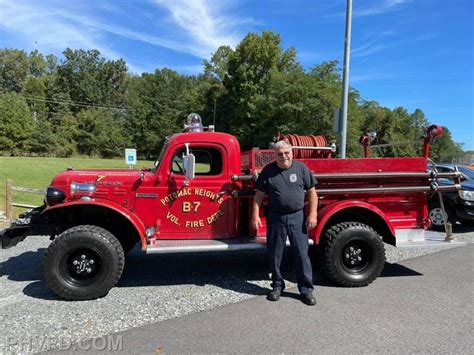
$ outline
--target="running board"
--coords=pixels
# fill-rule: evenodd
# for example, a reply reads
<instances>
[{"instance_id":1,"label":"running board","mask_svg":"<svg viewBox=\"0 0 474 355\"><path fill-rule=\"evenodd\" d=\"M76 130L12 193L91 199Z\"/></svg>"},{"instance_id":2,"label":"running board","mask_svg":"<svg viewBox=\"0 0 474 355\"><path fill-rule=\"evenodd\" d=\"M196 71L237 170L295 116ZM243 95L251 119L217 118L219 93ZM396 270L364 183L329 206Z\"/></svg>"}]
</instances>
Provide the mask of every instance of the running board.
<instances>
[{"instance_id":1,"label":"running board","mask_svg":"<svg viewBox=\"0 0 474 355\"><path fill-rule=\"evenodd\" d=\"M232 251L247 250L266 249L266 238L260 237L252 238L248 237L246 238L239 238L215 240L157 240L153 242L153 244L148 245L146 252L148 254L184 253L189 252L209 252ZM309 245L313 245L315 241L309 239ZM287 238L286 245L289 246L289 242Z\"/></svg>"},{"instance_id":2,"label":"running board","mask_svg":"<svg viewBox=\"0 0 474 355\"><path fill-rule=\"evenodd\" d=\"M442 232L438 232L425 230L421 229L407 229L403 230L396 230L396 247L399 248L424 247L439 247L457 245L461 246L466 244L466 242L457 240L455 239L451 241L445 241L446 233Z\"/></svg>"}]
</instances>

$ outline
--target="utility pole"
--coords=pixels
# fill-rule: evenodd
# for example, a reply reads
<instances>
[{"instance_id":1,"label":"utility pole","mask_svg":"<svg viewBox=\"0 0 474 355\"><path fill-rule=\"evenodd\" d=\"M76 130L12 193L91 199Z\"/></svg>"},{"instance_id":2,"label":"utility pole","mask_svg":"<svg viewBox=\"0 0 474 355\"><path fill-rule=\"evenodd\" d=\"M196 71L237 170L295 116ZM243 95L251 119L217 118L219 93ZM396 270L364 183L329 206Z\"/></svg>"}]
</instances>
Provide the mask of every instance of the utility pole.
<instances>
[{"instance_id":1,"label":"utility pole","mask_svg":"<svg viewBox=\"0 0 474 355\"><path fill-rule=\"evenodd\" d=\"M342 117L341 122L341 136L340 155L341 159L346 157L347 124L348 104L349 78L350 56L351 33L352 13L352 0L347 0L346 17L345 40L344 55L343 78L343 84L341 110Z\"/></svg>"}]
</instances>

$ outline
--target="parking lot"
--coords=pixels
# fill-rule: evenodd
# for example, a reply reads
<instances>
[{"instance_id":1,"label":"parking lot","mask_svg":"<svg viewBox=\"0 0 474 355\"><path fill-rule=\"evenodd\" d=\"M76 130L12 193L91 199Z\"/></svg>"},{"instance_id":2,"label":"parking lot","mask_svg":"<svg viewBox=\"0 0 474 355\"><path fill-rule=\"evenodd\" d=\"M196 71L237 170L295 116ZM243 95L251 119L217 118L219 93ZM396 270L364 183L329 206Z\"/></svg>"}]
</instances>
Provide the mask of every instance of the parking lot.
<instances>
[{"instance_id":1,"label":"parking lot","mask_svg":"<svg viewBox=\"0 0 474 355\"><path fill-rule=\"evenodd\" d=\"M260 251L233 253L164 255L144 256L136 249L127 257L125 271L119 284L104 298L92 301L68 302L60 300L47 289L41 274L42 258L49 242L46 237L30 237L14 248L0 251L0 338L0 351L15 350L14 340L23 336L34 337L46 337L70 341L79 341L183 316L229 304L253 297L265 294L269 288L270 281L266 272L264 253ZM397 249L387 245L387 260L391 265L386 271L394 270L398 262L452 247L448 245L435 249ZM474 239L474 230L457 225L454 230L457 238L471 243ZM289 286L293 285L291 273L286 276L290 280ZM365 290L370 292L370 288L375 286L369 285ZM41 350L33 347L32 351Z\"/></svg>"}]
</instances>

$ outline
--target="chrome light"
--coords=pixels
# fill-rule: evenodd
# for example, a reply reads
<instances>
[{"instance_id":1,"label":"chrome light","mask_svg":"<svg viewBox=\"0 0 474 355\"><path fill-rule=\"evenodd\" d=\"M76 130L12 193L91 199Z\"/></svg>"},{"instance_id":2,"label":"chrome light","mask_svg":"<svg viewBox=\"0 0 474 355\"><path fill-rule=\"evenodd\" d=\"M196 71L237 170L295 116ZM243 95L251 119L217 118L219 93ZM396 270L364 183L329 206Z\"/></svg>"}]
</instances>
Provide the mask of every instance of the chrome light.
<instances>
[{"instance_id":1,"label":"chrome light","mask_svg":"<svg viewBox=\"0 0 474 355\"><path fill-rule=\"evenodd\" d=\"M459 194L460 198L469 201L474 201L474 191L464 190L459 190Z\"/></svg>"},{"instance_id":2,"label":"chrome light","mask_svg":"<svg viewBox=\"0 0 474 355\"><path fill-rule=\"evenodd\" d=\"M70 187L71 194L80 193L92 194L93 193L96 191L96 184L80 183L73 182Z\"/></svg>"}]
</instances>

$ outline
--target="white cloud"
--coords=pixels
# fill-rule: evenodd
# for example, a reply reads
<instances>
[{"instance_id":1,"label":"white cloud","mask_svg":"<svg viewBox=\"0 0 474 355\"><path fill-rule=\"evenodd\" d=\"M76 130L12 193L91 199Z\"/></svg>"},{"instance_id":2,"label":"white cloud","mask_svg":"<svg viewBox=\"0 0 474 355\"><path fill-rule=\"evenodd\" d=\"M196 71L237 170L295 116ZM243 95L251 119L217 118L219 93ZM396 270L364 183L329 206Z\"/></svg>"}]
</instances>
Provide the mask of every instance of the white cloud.
<instances>
[{"instance_id":1,"label":"white cloud","mask_svg":"<svg viewBox=\"0 0 474 355\"><path fill-rule=\"evenodd\" d=\"M373 54L390 48L403 46L412 43L420 42L432 39L436 37L436 33L427 33L410 39L404 40L397 40L399 41L391 40L392 41L383 40L384 34L374 39L363 45L358 47L351 50L351 56L355 58L365 57Z\"/></svg>"},{"instance_id":2,"label":"white cloud","mask_svg":"<svg viewBox=\"0 0 474 355\"><path fill-rule=\"evenodd\" d=\"M128 53L119 51L116 40L111 39L111 35L161 48L166 48L176 52L188 54L200 58L207 58L221 45L235 46L241 39L240 28L246 24L253 23L252 19L238 17L232 8L237 0L212 1L208 0L177 0L173 1L155 0L148 0L138 3L120 4L106 0L97 4L71 3L54 0L0 0L0 29L4 29L5 36L15 47L27 50L37 49L44 53L53 53L58 55L66 48L98 49L104 56L111 59L124 58L129 65L132 60L127 60ZM140 69L132 66L131 71L140 72Z\"/></svg>"},{"instance_id":3,"label":"white cloud","mask_svg":"<svg viewBox=\"0 0 474 355\"><path fill-rule=\"evenodd\" d=\"M182 34L189 47L195 49L195 51L207 53L202 57L207 57L210 53L215 51L220 45L227 45L234 47L241 39L237 29L240 25L254 22L248 18L241 18L235 15L231 15L232 11L232 3L228 1L198 0L153 0L157 5L168 10L170 17L170 23L174 24Z\"/></svg>"},{"instance_id":4,"label":"white cloud","mask_svg":"<svg viewBox=\"0 0 474 355\"><path fill-rule=\"evenodd\" d=\"M103 55L110 58L120 58L119 54L100 41L100 34L94 28L85 28L71 23L65 19L57 16L55 12L45 7L38 7L26 1L14 1L0 0L0 25L16 35L15 40L23 42L21 47L31 49L36 48L45 53L51 52L57 53L68 47L88 49L96 48L100 50Z\"/></svg>"},{"instance_id":5,"label":"white cloud","mask_svg":"<svg viewBox=\"0 0 474 355\"><path fill-rule=\"evenodd\" d=\"M385 0L381 1L377 0L375 5L368 7L364 9L358 9L354 8L353 16L357 17L378 15L386 13L399 10L401 9L400 5L407 3L413 2L413 0Z\"/></svg>"}]
</instances>

